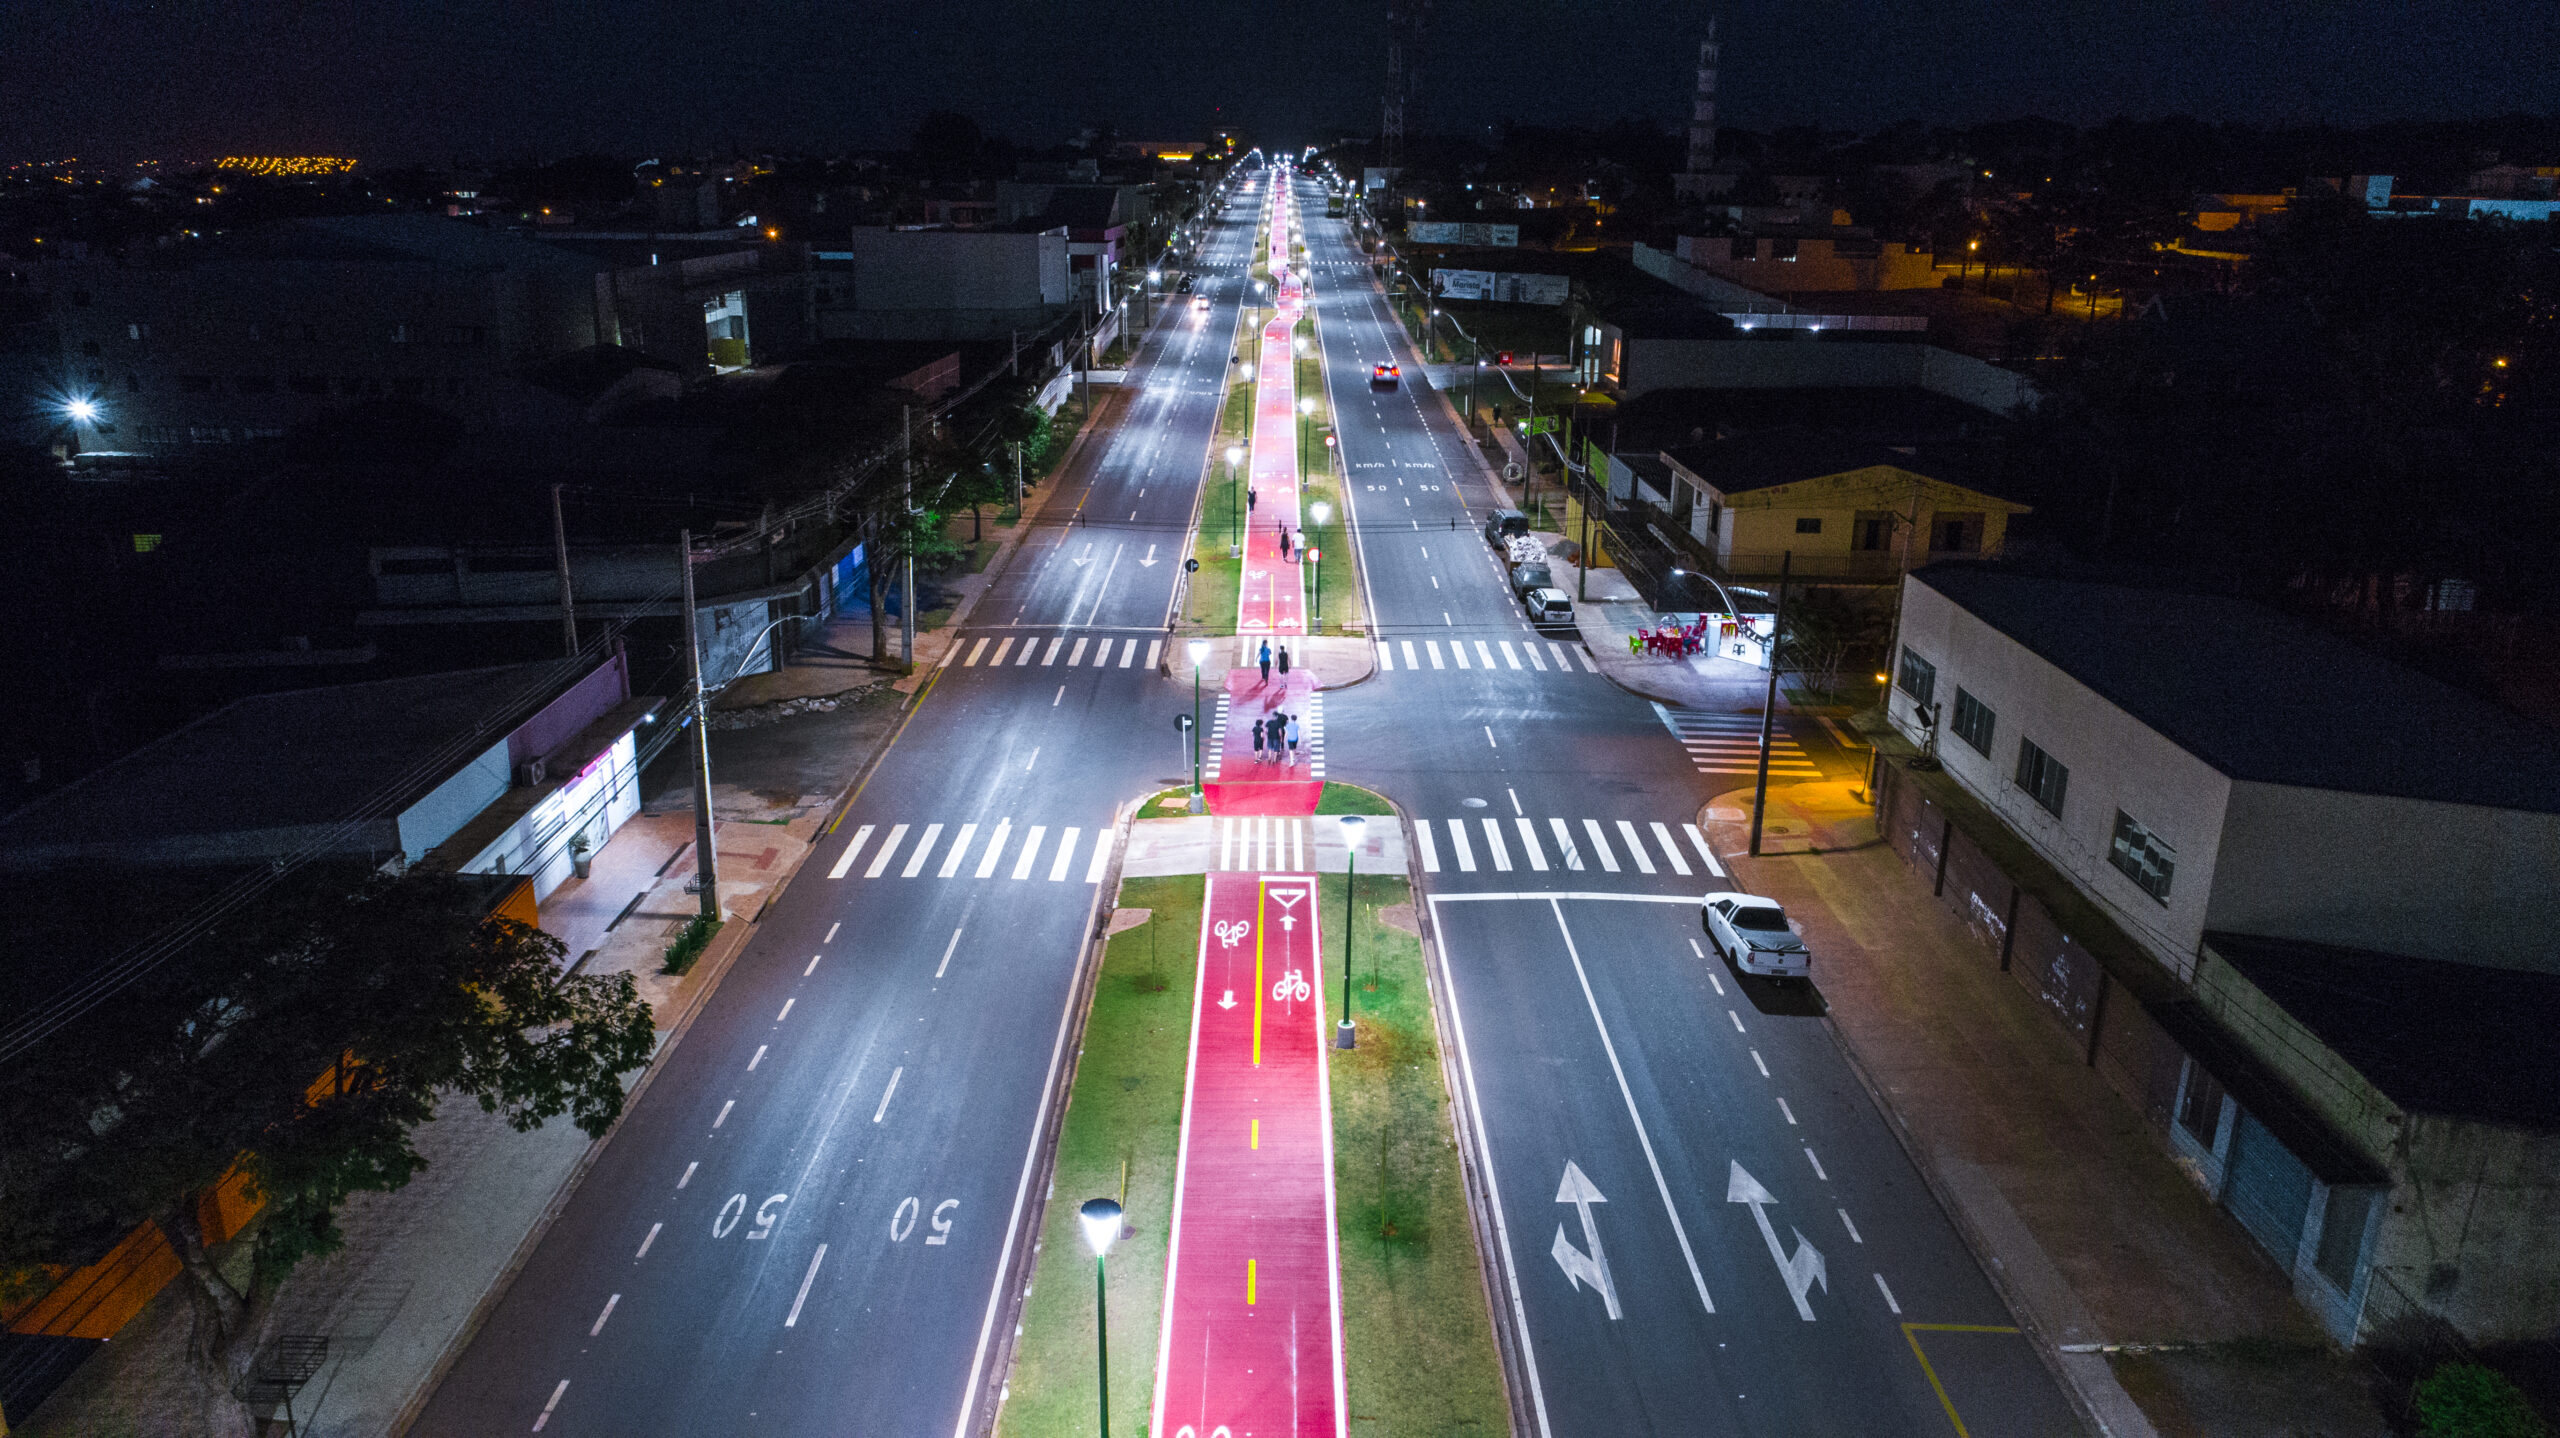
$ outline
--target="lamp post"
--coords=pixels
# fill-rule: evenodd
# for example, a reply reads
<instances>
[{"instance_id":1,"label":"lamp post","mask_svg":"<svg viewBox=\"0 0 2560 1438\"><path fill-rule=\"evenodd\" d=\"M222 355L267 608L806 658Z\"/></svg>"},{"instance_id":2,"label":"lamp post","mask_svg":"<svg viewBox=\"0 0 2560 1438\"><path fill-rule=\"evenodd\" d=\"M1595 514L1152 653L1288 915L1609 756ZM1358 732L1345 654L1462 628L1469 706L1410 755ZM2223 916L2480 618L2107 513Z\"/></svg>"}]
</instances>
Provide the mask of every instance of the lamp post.
<instances>
[{"instance_id":1,"label":"lamp post","mask_svg":"<svg viewBox=\"0 0 2560 1438\"><path fill-rule=\"evenodd\" d=\"M1356 900L1356 850L1365 831L1366 817L1359 815L1344 815L1341 820L1346 849L1346 882L1344 990L1342 1013L1336 1032L1336 1047L1346 1050L1355 1048L1356 1034L1351 1015L1352 992L1353 922Z\"/></svg>"},{"instance_id":2,"label":"lamp post","mask_svg":"<svg viewBox=\"0 0 2560 1438\"><path fill-rule=\"evenodd\" d=\"M1107 1306L1105 1281L1107 1253L1120 1234L1123 1216L1122 1204L1111 1198L1096 1198L1084 1202L1079 1211L1083 1235L1096 1256L1097 1366L1100 1391L1099 1398L1101 1438L1108 1438Z\"/></svg>"},{"instance_id":3,"label":"lamp post","mask_svg":"<svg viewBox=\"0 0 2560 1438\"><path fill-rule=\"evenodd\" d=\"M1230 444L1224 452L1235 487L1235 502L1232 510L1234 523L1230 558L1240 557L1244 519L1244 488L1241 464L1245 456L1244 446Z\"/></svg>"},{"instance_id":4,"label":"lamp post","mask_svg":"<svg viewBox=\"0 0 2560 1438\"><path fill-rule=\"evenodd\" d=\"M1194 638L1186 643L1186 653L1194 669L1195 684L1193 721L1191 731L1194 779L1188 812L1198 814L1204 812L1205 804L1202 786L1202 763L1200 739L1201 670L1212 647L1206 639Z\"/></svg>"},{"instance_id":5,"label":"lamp post","mask_svg":"<svg viewBox=\"0 0 2560 1438\"><path fill-rule=\"evenodd\" d=\"M1300 429L1300 450L1299 459L1302 476L1307 467L1307 445L1311 419L1316 407L1316 401L1311 397L1301 397L1298 407L1301 418Z\"/></svg>"},{"instance_id":6,"label":"lamp post","mask_svg":"<svg viewBox=\"0 0 2560 1438\"><path fill-rule=\"evenodd\" d=\"M1314 587L1313 616L1309 631L1312 635L1321 629L1321 548L1310 548L1307 555L1314 568ZM1316 529L1321 530L1329 520L1332 512L1329 504L1320 500L1309 505L1309 513Z\"/></svg>"}]
</instances>

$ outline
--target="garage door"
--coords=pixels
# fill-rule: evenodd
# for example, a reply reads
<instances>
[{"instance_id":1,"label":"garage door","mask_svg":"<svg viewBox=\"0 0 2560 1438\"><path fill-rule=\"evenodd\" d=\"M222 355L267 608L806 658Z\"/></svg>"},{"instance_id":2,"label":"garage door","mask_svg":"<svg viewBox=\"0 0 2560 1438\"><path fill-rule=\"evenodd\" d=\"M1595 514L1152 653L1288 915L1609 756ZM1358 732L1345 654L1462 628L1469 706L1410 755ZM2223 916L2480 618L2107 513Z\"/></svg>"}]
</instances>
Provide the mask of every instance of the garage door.
<instances>
[{"instance_id":1,"label":"garage door","mask_svg":"<svg viewBox=\"0 0 2560 1438\"><path fill-rule=\"evenodd\" d=\"M2309 1169L2243 1109L2234 1128L2223 1200L2248 1231L2261 1242L2286 1270L2293 1268L2314 1182Z\"/></svg>"}]
</instances>

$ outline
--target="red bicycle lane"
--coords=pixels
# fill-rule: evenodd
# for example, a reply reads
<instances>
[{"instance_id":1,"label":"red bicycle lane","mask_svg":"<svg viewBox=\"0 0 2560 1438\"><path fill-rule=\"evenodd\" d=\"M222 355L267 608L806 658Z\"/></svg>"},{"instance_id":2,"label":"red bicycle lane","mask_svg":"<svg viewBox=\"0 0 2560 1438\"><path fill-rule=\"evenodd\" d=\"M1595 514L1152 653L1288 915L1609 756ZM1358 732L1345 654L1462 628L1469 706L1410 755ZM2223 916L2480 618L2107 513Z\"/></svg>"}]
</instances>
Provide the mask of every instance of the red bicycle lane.
<instances>
[{"instance_id":1,"label":"red bicycle lane","mask_svg":"<svg viewBox=\"0 0 2560 1438\"><path fill-rule=\"evenodd\" d=\"M1248 474L1255 498L1246 534L1239 586L1238 633L1291 635L1307 633L1305 591L1299 549L1303 527L1297 451L1293 330L1304 309L1303 282L1288 268L1289 199L1284 187L1274 187L1266 262L1276 285L1275 316L1261 327L1257 356L1255 409Z\"/></svg>"},{"instance_id":2,"label":"red bicycle lane","mask_svg":"<svg viewBox=\"0 0 2560 1438\"><path fill-rule=\"evenodd\" d=\"M1315 876L1213 873L1208 878L1151 1432L1169 1438L1340 1438L1347 1432L1323 998Z\"/></svg>"}]
</instances>

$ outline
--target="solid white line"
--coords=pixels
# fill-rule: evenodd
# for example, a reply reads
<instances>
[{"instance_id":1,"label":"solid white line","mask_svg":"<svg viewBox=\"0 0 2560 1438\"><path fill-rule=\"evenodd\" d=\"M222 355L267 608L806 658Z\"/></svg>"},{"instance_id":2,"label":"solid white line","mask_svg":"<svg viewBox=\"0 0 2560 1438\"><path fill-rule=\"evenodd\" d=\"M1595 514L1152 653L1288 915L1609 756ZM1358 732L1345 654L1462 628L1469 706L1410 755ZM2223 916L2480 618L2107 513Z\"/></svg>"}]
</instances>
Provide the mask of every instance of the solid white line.
<instances>
[{"instance_id":1,"label":"solid white line","mask_svg":"<svg viewBox=\"0 0 2560 1438\"><path fill-rule=\"evenodd\" d=\"M843 879L874 831L874 825L863 825L854 834L840 857L827 876L831 879Z\"/></svg>"},{"instance_id":2,"label":"solid white line","mask_svg":"<svg viewBox=\"0 0 2560 1438\"><path fill-rule=\"evenodd\" d=\"M881 1123L903 1073L903 1065L893 1069L892 1077L884 1092L873 1119L874 1124Z\"/></svg>"},{"instance_id":3,"label":"solid white line","mask_svg":"<svg viewBox=\"0 0 2560 1438\"><path fill-rule=\"evenodd\" d=\"M759 1045L746 1070L752 1073L759 1066L762 1059L768 1051L769 1045Z\"/></svg>"},{"instance_id":4,"label":"solid white line","mask_svg":"<svg viewBox=\"0 0 2560 1438\"><path fill-rule=\"evenodd\" d=\"M1604 1048L1657 1185L1657 1189L1673 1227L1704 1310L1711 1315L1715 1310L1698 1264L1624 1073L1578 952L1559 903L1551 900L1550 907L1566 946Z\"/></svg>"},{"instance_id":5,"label":"solid white line","mask_svg":"<svg viewBox=\"0 0 2560 1438\"><path fill-rule=\"evenodd\" d=\"M531 1431L538 1432L542 1431L552 1413L557 1406L569 1385L569 1380L562 1378L552 1393L532 1426Z\"/></svg>"},{"instance_id":6,"label":"solid white line","mask_svg":"<svg viewBox=\"0 0 2560 1438\"><path fill-rule=\"evenodd\" d=\"M1391 671L1395 668L1392 643L1382 640L1377 645L1378 668L1382 671Z\"/></svg>"},{"instance_id":7,"label":"solid white line","mask_svg":"<svg viewBox=\"0 0 2560 1438\"><path fill-rule=\"evenodd\" d=\"M1041 750L1041 746L1035 746L1026 762L1024 773L1030 772L1034 766Z\"/></svg>"},{"instance_id":8,"label":"solid white line","mask_svg":"<svg viewBox=\"0 0 2560 1438\"><path fill-rule=\"evenodd\" d=\"M1475 1119L1470 1130L1482 1160L1479 1168L1487 1187L1497 1239L1504 1253L1503 1267L1520 1352L1527 1376L1541 1438L1552 1436L1519 1283L1518 1268L1512 1249L1481 1100L1478 1094L1470 1048L1461 1015L1463 1007L1455 993L1455 964L1449 960L1445 930L1435 926L1441 937L1441 975L1450 995L1447 1013L1457 1041L1467 1104ZM1453 828L1463 845L1463 826L1453 823ZM1451 896L1431 895L1433 905Z\"/></svg>"},{"instance_id":9,"label":"solid white line","mask_svg":"<svg viewBox=\"0 0 2560 1438\"><path fill-rule=\"evenodd\" d=\"M598 1336L612 1312L618 1304L620 1294L614 1293L610 1297L590 1329L590 1337Z\"/></svg>"},{"instance_id":10,"label":"solid white line","mask_svg":"<svg viewBox=\"0 0 2560 1438\"><path fill-rule=\"evenodd\" d=\"M663 1223L654 1223L635 1253L635 1261L644 1258L649 1249L663 1227Z\"/></svg>"},{"instance_id":11,"label":"solid white line","mask_svg":"<svg viewBox=\"0 0 2560 1438\"><path fill-rule=\"evenodd\" d=\"M1854 1243L1863 1245L1863 1240L1844 1208L1840 1208L1836 1211Z\"/></svg>"},{"instance_id":12,"label":"solid white line","mask_svg":"<svg viewBox=\"0 0 2560 1438\"><path fill-rule=\"evenodd\" d=\"M826 1254L828 1245L821 1243L817 1248L785 1322L786 1329L795 1326L815 1276Z\"/></svg>"},{"instance_id":13,"label":"solid white line","mask_svg":"<svg viewBox=\"0 0 2560 1438\"><path fill-rule=\"evenodd\" d=\"M942 978L963 932L963 928L956 927L935 974L936 979Z\"/></svg>"},{"instance_id":14,"label":"solid white line","mask_svg":"<svg viewBox=\"0 0 2560 1438\"><path fill-rule=\"evenodd\" d=\"M1899 1316L1902 1311L1892 1292L1886 1283L1881 1273L1874 1274L1875 1281L1885 1300L1892 1314Z\"/></svg>"},{"instance_id":15,"label":"solid white line","mask_svg":"<svg viewBox=\"0 0 2560 1438\"><path fill-rule=\"evenodd\" d=\"M1515 892L1472 892L1435 895L1434 902L1527 901L1544 903L1553 900L1578 901L1604 901L1687 905L1694 907L1699 902L1695 896L1581 891L1560 891L1540 892L1519 891Z\"/></svg>"}]
</instances>

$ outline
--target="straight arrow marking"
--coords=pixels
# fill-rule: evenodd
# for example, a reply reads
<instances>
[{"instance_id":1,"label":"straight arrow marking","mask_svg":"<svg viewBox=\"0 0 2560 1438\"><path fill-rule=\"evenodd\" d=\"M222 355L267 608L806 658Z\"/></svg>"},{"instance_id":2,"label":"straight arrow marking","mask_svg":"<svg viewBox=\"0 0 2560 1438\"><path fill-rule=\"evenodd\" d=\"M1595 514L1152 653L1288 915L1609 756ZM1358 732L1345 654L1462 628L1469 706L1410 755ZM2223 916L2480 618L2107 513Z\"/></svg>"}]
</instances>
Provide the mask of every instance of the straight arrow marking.
<instances>
[{"instance_id":1,"label":"straight arrow marking","mask_svg":"<svg viewBox=\"0 0 2560 1438\"><path fill-rule=\"evenodd\" d=\"M1792 1258L1786 1254L1765 1209L1778 1201L1737 1162L1731 1162L1727 1201L1749 1205L1772 1258L1777 1265L1802 1320L1810 1323L1816 1319L1805 1294L1817 1283L1827 1292L1827 1273L1823 1256L1798 1230L1792 1229L1797 1246Z\"/></svg>"}]
</instances>

